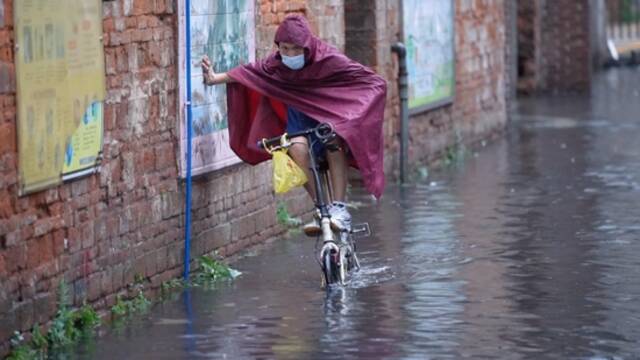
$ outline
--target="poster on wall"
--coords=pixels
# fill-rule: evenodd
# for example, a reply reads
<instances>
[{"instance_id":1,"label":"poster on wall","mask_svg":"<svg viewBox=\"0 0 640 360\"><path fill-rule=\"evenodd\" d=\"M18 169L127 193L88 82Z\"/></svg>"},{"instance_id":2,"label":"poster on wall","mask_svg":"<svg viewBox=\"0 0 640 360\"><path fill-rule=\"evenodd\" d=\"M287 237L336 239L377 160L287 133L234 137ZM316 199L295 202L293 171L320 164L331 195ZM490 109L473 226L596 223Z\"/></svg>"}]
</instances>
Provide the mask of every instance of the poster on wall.
<instances>
[{"instance_id":1,"label":"poster on wall","mask_svg":"<svg viewBox=\"0 0 640 360\"><path fill-rule=\"evenodd\" d=\"M255 60L255 16L253 0L222 1L192 0L190 12L191 26L191 45L190 54L192 101L192 175L204 174L242 161L231 150L229 143L228 123L226 97L226 85L204 86L200 62L205 54L211 59L215 72L225 72L238 65ZM185 96L186 90L185 16L184 2L179 0L179 42L180 116L181 154L180 167L182 176L186 178L186 158L187 140Z\"/></svg>"},{"instance_id":2,"label":"poster on wall","mask_svg":"<svg viewBox=\"0 0 640 360\"><path fill-rule=\"evenodd\" d=\"M409 86L409 107L411 114L434 108L452 102L455 92L455 66L454 9L453 0L403 0L403 25L404 39L407 51L407 62Z\"/></svg>"},{"instance_id":3,"label":"poster on wall","mask_svg":"<svg viewBox=\"0 0 640 360\"><path fill-rule=\"evenodd\" d=\"M105 95L104 58L102 39L102 5L100 0L69 0L62 2L58 0L14 1L14 16L16 40L15 56L17 81L19 174L19 191L21 195L54 186L67 179L94 172L99 161L103 143L103 103Z\"/></svg>"}]
</instances>

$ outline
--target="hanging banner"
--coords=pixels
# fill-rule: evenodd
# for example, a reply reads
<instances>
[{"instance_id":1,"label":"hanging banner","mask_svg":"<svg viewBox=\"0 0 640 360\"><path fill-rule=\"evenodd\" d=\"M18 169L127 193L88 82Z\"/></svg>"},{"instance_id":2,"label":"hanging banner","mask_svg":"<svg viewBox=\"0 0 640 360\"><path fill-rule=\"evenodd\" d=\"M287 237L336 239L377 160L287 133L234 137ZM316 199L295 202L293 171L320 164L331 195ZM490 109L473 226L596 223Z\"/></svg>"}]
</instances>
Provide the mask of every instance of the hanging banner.
<instances>
[{"instance_id":1,"label":"hanging banner","mask_svg":"<svg viewBox=\"0 0 640 360\"><path fill-rule=\"evenodd\" d=\"M455 90L455 49L454 26L454 7L453 0L403 0L403 22L404 40L407 51L407 62L409 86L409 109L412 114L453 102Z\"/></svg>"},{"instance_id":2,"label":"hanging banner","mask_svg":"<svg viewBox=\"0 0 640 360\"><path fill-rule=\"evenodd\" d=\"M255 61L255 0L222 1L192 0L190 12L191 16L191 65L192 111L193 138L192 143L192 174L197 175L241 162L231 149L229 143L226 97L226 85L204 86L200 62L205 54L211 59L215 72L225 72L240 64ZM182 176L186 178L186 117L185 97L186 89L185 16L184 1L179 1L179 43L180 117L181 155L180 167Z\"/></svg>"},{"instance_id":3,"label":"hanging banner","mask_svg":"<svg viewBox=\"0 0 640 360\"><path fill-rule=\"evenodd\" d=\"M16 50L15 54L17 81L19 163L20 194L30 193L61 183L63 179L75 177L95 169L101 152L103 139L103 103L105 95L104 56L102 41L101 0L25 0L14 2L14 17L16 40Z\"/></svg>"}]
</instances>

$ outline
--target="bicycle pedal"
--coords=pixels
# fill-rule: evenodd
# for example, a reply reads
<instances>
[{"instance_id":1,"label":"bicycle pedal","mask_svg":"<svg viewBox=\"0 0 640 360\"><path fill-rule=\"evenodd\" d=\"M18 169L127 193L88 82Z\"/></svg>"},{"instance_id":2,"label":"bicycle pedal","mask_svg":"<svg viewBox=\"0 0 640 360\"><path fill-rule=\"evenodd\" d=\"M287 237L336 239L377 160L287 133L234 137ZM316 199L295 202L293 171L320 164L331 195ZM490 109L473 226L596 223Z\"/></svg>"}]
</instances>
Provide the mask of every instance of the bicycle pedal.
<instances>
[{"instance_id":1,"label":"bicycle pedal","mask_svg":"<svg viewBox=\"0 0 640 360\"><path fill-rule=\"evenodd\" d=\"M361 223L359 224L354 224L352 227L351 234L356 237L367 237L371 235L370 227L368 223Z\"/></svg>"}]
</instances>

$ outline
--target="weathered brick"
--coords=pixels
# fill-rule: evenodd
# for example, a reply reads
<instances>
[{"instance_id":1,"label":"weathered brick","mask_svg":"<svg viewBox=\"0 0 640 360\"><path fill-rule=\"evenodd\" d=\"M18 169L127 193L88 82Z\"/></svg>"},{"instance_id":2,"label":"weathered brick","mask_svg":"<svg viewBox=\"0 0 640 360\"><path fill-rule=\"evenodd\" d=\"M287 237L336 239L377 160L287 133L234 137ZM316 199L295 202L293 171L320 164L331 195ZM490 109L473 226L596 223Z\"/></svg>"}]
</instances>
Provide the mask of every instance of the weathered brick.
<instances>
[{"instance_id":1,"label":"weathered brick","mask_svg":"<svg viewBox=\"0 0 640 360\"><path fill-rule=\"evenodd\" d=\"M87 279L87 288L86 299L90 302L97 300L101 296L102 284L102 273L96 273L91 275Z\"/></svg>"},{"instance_id":2,"label":"weathered brick","mask_svg":"<svg viewBox=\"0 0 640 360\"><path fill-rule=\"evenodd\" d=\"M173 148L173 144L161 144L155 147L155 158L156 162L155 166L156 170L160 170L169 167L176 167L176 155Z\"/></svg>"},{"instance_id":3,"label":"weathered brick","mask_svg":"<svg viewBox=\"0 0 640 360\"><path fill-rule=\"evenodd\" d=\"M73 286L71 290L73 291L73 297L72 297L75 304L79 304L83 302L87 299L87 282L85 278L78 278L73 284Z\"/></svg>"},{"instance_id":4,"label":"weathered brick","mask_svg":"<svg viewBox=\"0 0 640 360\"><path fill-rule=\"evenodd\" d=\"M13 63L4 62L0 62L0 94L5 93L10 93L15 92L16 88L15 71L15 67ZM0 147L0 154L1 152L4 147Z\"/></svg>"},{"instance_id":5,"label":"weathered brick","mask_svg":"<svg viewBox=\"0 0 640 360\"><path fill-rule=\"evenodd\" d=\"M0 278L5 278L8 276L8 272L7 265L5 261L4 255L5 254L0 252Z\"/></svg>"},{"instance_id":6,"label":"weathered brick","mask_svg":"<svg viewBox=\"0 0 640 360\"><path fill-rule=\"evenodd\" d=\"M53 248L54 256L56 257L63 253L65 249L65 236L66 234L64 229L59 229L59 230L54 231L52 240L53 244Z\"/></svg>"},{"instance_id":7,"label":"weathered brick","mask_svg":"<svg viewBox=\"0 0 640 360\"><path fill-rule=\"evenodd\" d=\"M54 314L57 306L56 303L56 298L55 294L47 293L41 293L36 296L34 300L34 307L35 321L41 324L46 324L51 316Z\"/></svg>"},{"instance_id":8,"label":"weathered brick","mask_svg":"<svg viewBox=\"0 0 640 360\"><path fill-rule=\"evenodd\" d=\"M37 260L38 264L43 264L48 262L52 260L54 256L53 241L52 234L48 233L35 240L35 245L38 250L38 255ZM34 243L34 241L30 241L30 243Z\"/></svg>"},{"instance_id":9,"label":"weathered brick","mask_svg":"<svg viewBox=\"0 0 640 360\"><path fill-rule=\"evenodd\" d=\"M0 154L3 154L16 151L16 137L15 124L8 122L10 123L0 123ZM0 77L0 81L2 80Z\"/></svg>"},{"instance_id":10,"label":"weathered brick","mask_svg":"<svg viewBox=\"0 0 640 360\"><path fill-rule=\"evenodd\" d=\"M14 212L14 208L11 200L12 198L9 192L5 189L6 190L0 190L0 218L2 219L6 219L10 217Z\"/></svg>"},{"instance_id":11,"label":"weathered brick","mask_svg":"<svg viewBox=\"0 0 640 360\"><path fill-rule=\"evenodd\" d=\"M12 310L15 314L17 319L16 324L20 327L15 330L23 331L27 331L31 326L34 322L34 318L35 314L33 300L29 299L16 304L14 306Z\"/></svg>"}]
</instances>

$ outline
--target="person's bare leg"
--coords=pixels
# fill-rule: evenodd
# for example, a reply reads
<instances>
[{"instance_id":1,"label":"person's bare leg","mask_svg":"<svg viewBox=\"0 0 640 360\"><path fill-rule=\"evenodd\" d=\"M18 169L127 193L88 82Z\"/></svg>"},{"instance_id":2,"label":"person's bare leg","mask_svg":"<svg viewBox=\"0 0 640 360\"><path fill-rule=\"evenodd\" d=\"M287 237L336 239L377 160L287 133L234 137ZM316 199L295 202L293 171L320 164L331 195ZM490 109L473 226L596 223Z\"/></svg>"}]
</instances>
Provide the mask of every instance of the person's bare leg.
<instances>
[{"instance_id":1,"label":"person's bare leg","mask_svg":"<svg viewBox=\"0 0 640 360\"><path fill-rule=\"evenodd\" d=\"M315 185L313 180L313 176L310 169L310 164L307 139L304 137L297 137L290 140L294 144L292 144L288 151L289 154L294 161L304 172L307 177L308 181L304 186L309 195L314 203L316 199L315 194Z\"/></svg>"},{"instance_id":2,"label":"person's bare leg","mask_svg":"<svg viewBox=\"0 0 640 360\"><path fill-rule=\"evenodd\" d=\"M316 200L315 193L315 185L310 167L310 162L308 150L308 143L306 138L302 137L291 139L292 144L288 151L289 154L296 164L302 168L308 180L304 186L311 199L314 204ZM304 225L302 230L309 236L316 236L321 233L321 229L318 215L313 217L311 222Z\"/></svg>"},{"instance_id":3,"label":"person's bare leg","mask_svg":"<svg viewBox=\"0 0 640 360\"><path fill-rule=\"evenodd\" d=\"M336 151L327 150L327 160L329 164L330 174L331 177L334 201L344 202L345 200L347 183L347 161L344 149L345 145L343 139L338 139L334 142L341 148Z\"/></svg>"}]
</instances>

